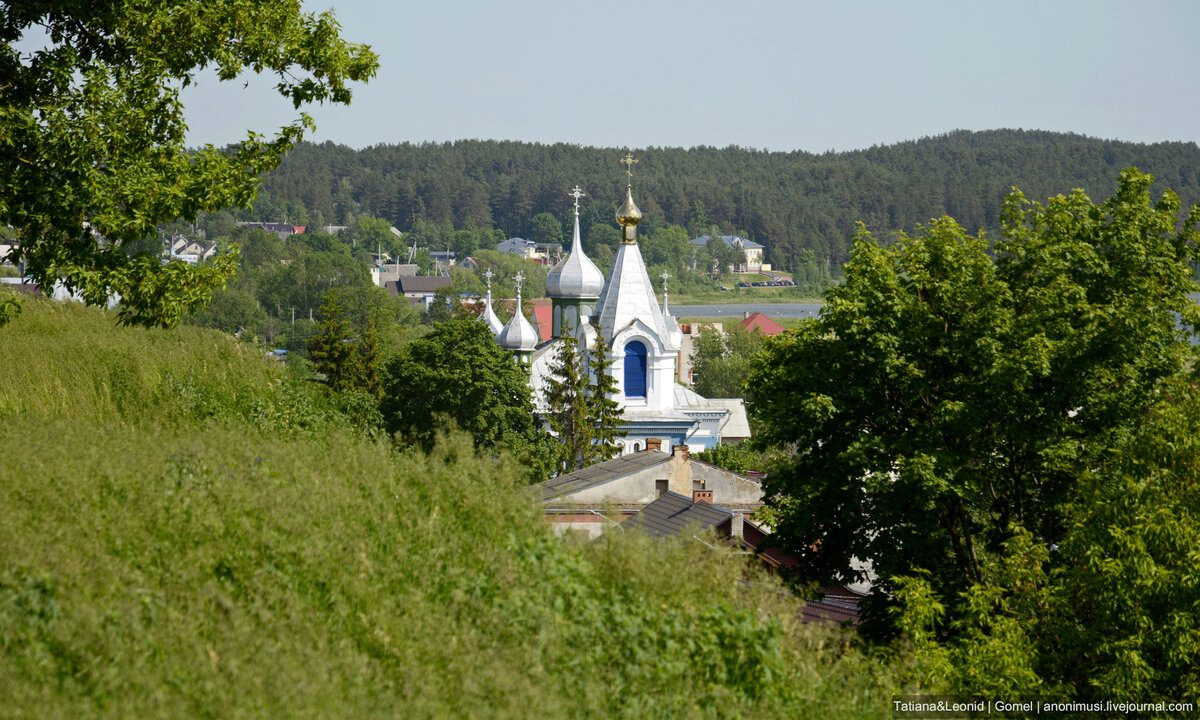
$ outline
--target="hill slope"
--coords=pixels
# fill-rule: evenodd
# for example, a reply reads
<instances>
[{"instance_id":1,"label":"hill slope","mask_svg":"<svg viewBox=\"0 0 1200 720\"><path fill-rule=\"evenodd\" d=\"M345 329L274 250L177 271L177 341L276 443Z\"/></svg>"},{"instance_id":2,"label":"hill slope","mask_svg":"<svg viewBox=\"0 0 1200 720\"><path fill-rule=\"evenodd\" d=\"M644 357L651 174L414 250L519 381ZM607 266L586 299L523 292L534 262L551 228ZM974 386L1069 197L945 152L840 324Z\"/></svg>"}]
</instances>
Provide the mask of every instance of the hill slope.
<instances>
[{"instance_id":1,"label":"hill slope","mask_svg":"<svg viewBox=\"0 0 1200 720\"><path fill-rule=\"evenodd\" d=\"M444 437L432 454L403 453L345 430L318 388L286 373L228 337L196 329L149 331L118 328L100 311L31 300L22 316L0 332L0 536L0 692L6 717L404 717L887 716L898 672L845 649L835 636L793 623L795 606L765 579L742 586L743 559L692 542L653 543L630 532L582 548L554 539L519 486L520 470L507 460L476 456L462 437Z\"/></svg>"}]
</instances>

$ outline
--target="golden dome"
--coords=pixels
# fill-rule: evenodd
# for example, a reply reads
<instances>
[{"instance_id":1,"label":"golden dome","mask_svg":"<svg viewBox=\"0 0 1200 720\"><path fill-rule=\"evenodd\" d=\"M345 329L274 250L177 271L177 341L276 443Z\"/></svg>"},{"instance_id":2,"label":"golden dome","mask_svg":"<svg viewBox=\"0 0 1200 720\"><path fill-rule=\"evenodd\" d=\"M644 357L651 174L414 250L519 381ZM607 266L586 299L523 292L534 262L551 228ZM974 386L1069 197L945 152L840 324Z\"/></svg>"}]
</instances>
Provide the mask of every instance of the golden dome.
<instances>
[{"instance_id":1,"label":"golden dome","mask_svg":"<svg viewBox=\"0 0 1200 720\"><path fill-rule=\"evenodd\" d=\"M619 224L623 226L630 225L635 226L640 222L642 215L640 211L634 202L632 195L631 187L627 185L627 196L622 206L617 210L616 217Z\"/></svg>"},{"instance_id":2,"label":"golden dome","mask_svg":"<svg viewBox=\"0 0 1200 720\"><path fill-rule=\"evenodd\" d=\"M622 243L631 244L636 244L636 226L640 222L642 215L633 200L631 186L632 166L638 161L628 152L625 158L621 162L626 165L626 173L630 180L627 184L627 195L623 205L617 210L616 218L622 229Z\"/></svg>"}]
</instances>

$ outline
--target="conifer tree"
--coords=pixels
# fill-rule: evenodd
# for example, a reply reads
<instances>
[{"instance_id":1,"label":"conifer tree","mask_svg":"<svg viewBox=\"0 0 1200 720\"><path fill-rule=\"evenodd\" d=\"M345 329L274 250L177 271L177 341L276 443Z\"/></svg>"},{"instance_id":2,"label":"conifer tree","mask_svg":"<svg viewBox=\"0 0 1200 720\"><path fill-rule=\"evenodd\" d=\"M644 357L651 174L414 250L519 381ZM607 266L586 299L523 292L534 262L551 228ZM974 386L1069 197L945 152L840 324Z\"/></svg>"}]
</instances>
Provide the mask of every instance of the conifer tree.
<instances>
[{"instance_id":1,"label":"conifer tree","mask_svg":"<svg viewBox=\"0 0 1200 720\"><path fill-rule=\"evenodd\" d=\"M559 455L555 465L560 472L571 472L587 465L590 458L593 432L589 398L590 390L586 371L583 367L577 338L568 325L564 324L564 330L558 350L550 367L545 396L549 409L546 418L551 429L556 435L559 442Z\"/></svg>"},{"instance_id":2,"label":"conifer tree","mask_svg":"<svg viewBox=\"0 0 1200 720\"><path fill-rule=\"evenodd\" d=\"M351 326L346 318L346 309L333 292L325 295L325 301L320 310L322 318L319 333L310 340L308 349L316 370L325 375L327 385L332 389L338 391L345 389L349 384L349 376L355 349L352 344Z\"/></svg>"},{"instance_id":3,"label":"conifer tree","mask_svg":"<svg viewBox=\"0 0 1200 720\"><path fill-rule=\"evenodd\" d=\"M610 352L610 346L604 337L601 329L597 327L596 343L589 357L590 372L594 374L588 401L589 416L592 426L593 443L589 449L593 458L592 463L613 458L619 452L614 440L624 436L628 433L620 429L622 419L618 403L613 398L617 391L616 380L608 370L613 363Z\"/></svg>"},{"instance_id":4,"label":"conifer tree","mask_svg":"<svg viewBox=\"0 0 1200 720\"><path fill-rule=\"evenodd\" d=\"M325 375L327 386L338 392L354 390L366 393L377 399L382 395L382 388L379 368L378 333L374 318L369 316L356 334L354 325L347 319L347 310L340 296L335 291L326 294L321 309L322 321L319 332L309 343L309 353L317 371Z\"/></svg>"},{"instance_id":5,"label":"conifer tree","mask_svg":"<svg viewBox=\"0 0 1200 720\"><path fill-rule=\"evenodd\" d=\"M609 355L609 345L598 331L596 347L588 354L588 368L583 365L584 351L580 350L578 337L565 326L562 341L550 369L545 395L549 409L545 418L559 441L559 455L556 466L560 472L568 473L614 457L618 450L614 440L626 434L618 429L622 420L618 404L612 397L616 391L615 379L607 372L613 361Z\"/></svg>"}]
</instances>

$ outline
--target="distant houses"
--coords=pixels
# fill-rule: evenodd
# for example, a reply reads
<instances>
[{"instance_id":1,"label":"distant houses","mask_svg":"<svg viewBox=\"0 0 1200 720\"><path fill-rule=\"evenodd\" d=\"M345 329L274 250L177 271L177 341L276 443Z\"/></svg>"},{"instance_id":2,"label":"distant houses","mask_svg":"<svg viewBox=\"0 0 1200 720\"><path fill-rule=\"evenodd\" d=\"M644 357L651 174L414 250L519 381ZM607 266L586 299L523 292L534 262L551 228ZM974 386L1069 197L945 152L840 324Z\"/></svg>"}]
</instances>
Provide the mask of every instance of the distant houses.
<instances>
[{"instance_id":1,"label":"distant houses","mask_svg":"<svg viewBox=\"0 0 1200 720\"><path fill-rule=\"evenodd\" d=\"M771 265L763 263L763 254L764 246L758 243L739 236L725 235L716 237L730 247L740 247L746 254L746 262L733 267L733 271L742 273L771 272ZM690 243L697 247L707 247L710 239L708 234L691 239Z\"/></svg>"},{"instance_id":2,"label":"distant houses","mask_svg":"<svg viewBox=\"0 0 1200 720\"><path fill-rule=\"evenodd\" d=\"M687 445L676 445L668 452L663 452L661 439L647 440L647 449L631 453L544 481L535 487L541 494L547 519L554 524L557 532L580 531L591 537L597 536L609 526L631 517L669 490L690 497L694 491L708 491L713 502L742 513L749 513L761 507L763 499L762 486L758 481L692 458Z\"/></svg>"},{"instance_id":3,"label":"distant houses","mask_svg":"<svg viewBox=\"0 0 1200 720\"><path fill-rule=\"evenodd\" d=\"M252 229L260 229L277 235L281 240L285 240L289 237L295 234L302 234L306 231L306 226L300 225L293 225L285 223L276 223L251 221L253 222L238 222L237 226L246 227Z\"/></svg>"},{"instance_id":4,"label":"distant houses","mask_svg":"<svg viewBox=\"0 0 1200 720\"><path fill-rule=\"evenodd\" d=\"M533 260L544 265L553 264L553 260L563 252L559 244L539 243L518 237L514 237L497 244L495 249L500 252L515 254L527 259Z\"/></svg>"}]
</instances>

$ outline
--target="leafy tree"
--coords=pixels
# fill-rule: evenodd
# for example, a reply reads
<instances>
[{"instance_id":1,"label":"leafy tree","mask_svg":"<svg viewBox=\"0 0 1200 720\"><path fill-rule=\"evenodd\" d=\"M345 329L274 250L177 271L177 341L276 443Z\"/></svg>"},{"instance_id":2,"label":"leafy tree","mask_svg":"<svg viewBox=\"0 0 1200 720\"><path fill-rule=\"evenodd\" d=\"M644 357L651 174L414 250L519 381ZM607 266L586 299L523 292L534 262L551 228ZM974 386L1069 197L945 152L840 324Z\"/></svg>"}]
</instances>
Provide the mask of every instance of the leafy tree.
<instances>
[{"instance_id":1,"label":"leafy tree","mask_svg":"<svg viewBox=\"0 0 1200 720\"><path fill-rule=\"evenodd\" d=\"M696 338L693 353L693 386L696 392L706 397L719 398L745 397L744 383L750 372L752 356L761 348L765 337L756 330L750 330L734 324L728 331L722 332L711 327Z\"/></svg>"},{"instance_id":2,"label":"leafy tree","mask_svg":"<svg viewBox=\"0 0 1200 720\"><path fill-rule=\"evenodd\" d=\"M378 65L370 49L341 41L333 14L303 14L299 2L251 3L242 0L88 3L54 1L1 3L0 34L6 44L0 55L0 113L4 151L0 156L0 221L20 230L20 256L37 282L49 288L59 278L93 304L104 303L111 291L122 295L121 322L170 327L204 303L235 269L236 255L227 254L206 265L164 264L151 254L126 254L141 240L155 236L157 224L182 217L192 222L200 212L245 205L253 199L261 174L271 170L313 124L305 113L270 140L257 135L226 149L187 150L184 145L186 126L179 93L204 66L214 65L222 81L232 80L247 70L275 72L279 79L277 90L298 108L310 102L350 102L348 82L369 79ZM46 30L47 46L24 54L12 44L39 28Z\"/></svg>"},{"instance_id":3,"label":"leafy tree","mask_svg":"<svg viewBox=\"0 0 1200 720\"><path fill-rule=\"evenodd\" d=\"M724 443L712 447L694 455L694 458L717 466L736 473L745 474L752 472L765 472L770 461L771 453L766 453L753 449L748 443Z\"/></svg>"},{"instance_id":4,"label":"leafy tree","mask_svg":"<svg viewBox=\"0 0 1200 720\"><path fill-rule=\"evenodd\" d=\"M1065 533L1054 546L1021 529L1006 543L995 583L970 587L957 601L966 610L953 617L932 591L928 577L916 573L899 581L903 609L899 622L916 641L924 672L958 693L1050 693L1083 699L1134 698L1147 702L1194 696L1200 689L1200 623L1193 610L1200 597L1200 579L1195 572L1195 549L1200 543L1200 392L1192 382L1176 379L1165 384L1159 401L1144 419L1138 432L1079 481L1066 512Z\"/></svg>"},{"instance_id":5,"label":"leafy tree","mask_svg":"<svg viewBox=\"0 0 1200 720\"><path fill-rule=\"evenodd\" d=\"M881 611L900 578L927 572L931 599L947 609L946 628L965 611L961 594L973 586L993 589L1003 578L1003 546L1024 531L1050 546L1061 545L1069 528L1080 480L1139 428L1163 380L1180 373L1193 352L1177 322L1194 328L1200 312L1190 297L1200 210L1193 208L1178 231L1179 200L1169 191L1154 205L1149 198L1150 177L1127 169L1113 198L1097 206L1081 190L1038 206L1014 191L1004 210L1004 237L989 255L988 242L944 218L890 246L880 246L862 229L856 239L844 286L829 291L821 317L771 341L754 362L750 380L753 414L763 423L759 439L796 451L767 478L766 494L779 512L778 536L802 560L799 580L863 580L866 572L851 559L870 559L878 578L866 610L876 631L889 624Z\"/></svg>"},{"instance_id":6,"label":"leafy tree","mask_svg":"<svg viewBox=\"0 0 1200 720\"><path fill-rule=\"evenodd\" d=\"M539 244L562 244L562 227L560 223L551 213L544 212L536 215L532 218L531 225L530 239Z\"/></svg>"},{"instance_id":7,"label":"leafy tree","mask_svg":"<svg viewBox=\"0 0 1200 720\"><path fill-rule=\"evenodd\" d=\"M217 329L230 333L244 332L250 338L259 334L259 329L266 319L266 312L259 306L251 289L246 289L236 280L229 286L214 293L212 299L208 305L188 319L189 324Z\"/></svg>"},{"instance_id":8,"label":"leafy tree","mask_svg":"<svg viewBox=\"0 0 1200 720\"><path fill-rule=\"evenodd\" d=\"M526 369L515 362L513 356L497 345L485 324L466 319L457 319L435 325L429 334L404 346L396 357L387 363L381 407L389 431L414 441L423 447L431 446L441 417L447 418L472 435L478 448L493 452L506 448L529 465L531 478L544 479L549 472L549 441L535 419Z\"/></svg>"},{"instance_id":9,"label":"leafy tree","mask_svg":"<svg viewBox=\"0 0 1200 720\"><path fill-rule=\"evenodd\" d=\"M710 235L707 241L706 246L709 256L716 267L716 273L723 274L728 271L729 261L729 248L721 237L715 234L715 227L714 234Z\"/></svg>"}]
</instances>

